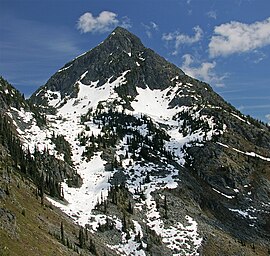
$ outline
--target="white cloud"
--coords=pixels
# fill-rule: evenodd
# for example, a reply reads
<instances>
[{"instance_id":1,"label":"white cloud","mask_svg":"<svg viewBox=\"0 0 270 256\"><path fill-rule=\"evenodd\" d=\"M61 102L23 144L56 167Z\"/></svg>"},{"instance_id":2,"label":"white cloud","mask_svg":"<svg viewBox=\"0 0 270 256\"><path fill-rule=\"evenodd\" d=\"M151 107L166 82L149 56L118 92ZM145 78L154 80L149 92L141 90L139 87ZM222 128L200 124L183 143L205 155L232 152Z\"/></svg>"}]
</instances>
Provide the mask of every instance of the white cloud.
<instances>
[{"instance_id":1,"label":"white cloud","mask_svg":"<svg viewBox=\"0 0 270 256\"><path fill-rule=\"evenodd\" d=\"M251 51L262 47L270 44L270 18L260 22L256 22L251 24L247 24L234 21L224 24L215 27L214 31L215 35L213 35L209 44L209 52L211 57L222 56L226 56L235 53L239 53Z\"/></svg>"},{"instance_id":2,"label":"white cloud","mask_svg":"<svg viewBox=\"0 0 270 256\"><path fill-rule=\"evenodd\" d=\"M172 55L176 55L178 53L178 49L179 49L181 45L188 44L190 44L189 45L197 42L200 41L203 35L203 30L198 26L197 26L193 28L193 29L195 33L194 36L190 36L185 34L182 34L176 31L176 32L165 34L163 34L162 39L165 41L169 42L173 42L175 50Z\"/></svg>"},{"instance_id":3,"label":"white cloud","mask_svg":"<svg viewBox=\"0 0 270 256\"><path fill-rule=\"evenodd\" d=\"M120 23L118 19L117 18L117 14L112 12L107 11L103 11L96 17L95 17L89 12L84 13L79 19L77 24L77 28L83 33L92 32L96 32L103 33L109 31Z\"/></svg>"},{"instance_id":4,"label":"white cloud","mask_svg":"<svg viewBox=\"0 0 270 256\"><path fill-rule=\"evenodd\" d=\"M217 19L217 15L216 11L212 10L206 13L206 14L208 17L213 19Z\"/></svg>"},{"instance_id":5,"label":"white cloud","mask_svg":"<svg viewBox=\"0 0 270 256\"><path fill-rule=\"evenodd\" d=\"M195 59L192 55L188 54L186 54L181 58L183 59L183 63L181 68L184 72L193 77L207 82L217 87L224 87L224 85L223 80L228 76L226 75L219 77L214 71L215 66L216 68L216 62L207 62L199 63L199 61Z\"/></svg>"},{"instance_id":6,"label":"white cloud","mask_svg":"<svg viewBox=\"0 0 270 256\"><path fill-rule=\"evenodd\" d=\"M145 29L146 35L147 33L148 38L152 38L152 35L153 31L158 31L159 29L158 25L154 22L152 20L148 25L143 23L142 24L142 25Z\"/></svg>"}]
</instances>

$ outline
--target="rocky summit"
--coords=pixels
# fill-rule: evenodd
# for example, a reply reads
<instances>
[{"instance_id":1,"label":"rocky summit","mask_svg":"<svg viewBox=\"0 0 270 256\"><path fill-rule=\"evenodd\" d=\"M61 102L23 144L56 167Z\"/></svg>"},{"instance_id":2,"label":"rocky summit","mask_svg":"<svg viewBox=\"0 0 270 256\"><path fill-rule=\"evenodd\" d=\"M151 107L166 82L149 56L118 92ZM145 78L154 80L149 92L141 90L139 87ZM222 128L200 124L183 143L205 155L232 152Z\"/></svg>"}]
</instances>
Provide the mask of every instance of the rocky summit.
<instances>
[{"instance_id":1,"label":"rocky summit","mask_svg":"<svg viewBox=\"0 0 270 256\"><path fill-rule=\"evenodd\" d=\"M7 177L11 171L15 175L1 183L8 188L10 182L26 178L36 192L36 200L58 214L64 221L56 227L54 216L43 232L50 234L55 244L62 248L62 255L155 255L265 255L269 254L270 226L270 132L269 126L242 114L213 91L210 85L188 76L183 71L143 45L140 39L125 29L118 27L98 46L67 63L27 100L1 77L0 94L2 162L10 162L1 166L3 177ZM0 205L1 219L3 231L13 227L13 239L20 239L14 223L7 224L15 215L14 208L5 206L11 200L10 189L0 189L0 195L6 203ZM35 241L30 246L35 247Z\"/></svg>"}]
</instances>

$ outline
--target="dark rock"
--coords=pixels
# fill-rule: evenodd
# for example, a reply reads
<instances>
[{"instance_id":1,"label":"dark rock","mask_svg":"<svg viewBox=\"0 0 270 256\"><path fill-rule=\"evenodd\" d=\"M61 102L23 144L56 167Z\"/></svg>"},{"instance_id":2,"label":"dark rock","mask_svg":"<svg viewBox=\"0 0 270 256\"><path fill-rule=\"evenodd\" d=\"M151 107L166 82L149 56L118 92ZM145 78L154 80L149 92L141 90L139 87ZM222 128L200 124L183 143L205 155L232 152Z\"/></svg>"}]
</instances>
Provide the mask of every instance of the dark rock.
<instances>
[{"instance_id":1,"label":"dark rock","mask_svg":"<svg viewBox=\"0 0 270 256\"><path fill-rule=\"evenodd\" d=\"M0 189L0 199L4 199L6 196L6 194L5 189L4 191L1 187Z\"/></svg>"},{"instance_id":2,"label":"dark rock","mask_svg":"<svg viewBox=\"0 0 270 256\"><path fill-rule=\"evenodd\" d=\"M79 57L68 63L59 71L52 76L44 86L31 96L31 101L36 104L46 105L46 98L45 96L46 90L57 91L61 93L62 98L66 96L75 97L78 93L76 83L83 73L88 72L81 81L83 84L90 84L91 82L98 81L98 86L102 85L108 81L112 82L115 78L120 76L124 71L131 70L126 76L127 81L125 95L136 96L136 87L140 87L144 88L147 86L152 89L164 89L172 85L171 79L177 76L184 76L184 72L151 50L144 47L139 38L122 28L118 27L109 35L107 39L98 46ZM123 98L123 93L119 93Z\"/></svg>"},{"instance_id":3,"label":"dark rock","mask_svg":"<svg viewBox=\"0 0 270 256\"><path fill-rule=\"evenodd\" d=\"M6 232L14 238L15 238L18 236L17 234L16 217L11 211L5 208L0 208L0 224L2 229L6 230Z\"/></svg>"}]
</instances>

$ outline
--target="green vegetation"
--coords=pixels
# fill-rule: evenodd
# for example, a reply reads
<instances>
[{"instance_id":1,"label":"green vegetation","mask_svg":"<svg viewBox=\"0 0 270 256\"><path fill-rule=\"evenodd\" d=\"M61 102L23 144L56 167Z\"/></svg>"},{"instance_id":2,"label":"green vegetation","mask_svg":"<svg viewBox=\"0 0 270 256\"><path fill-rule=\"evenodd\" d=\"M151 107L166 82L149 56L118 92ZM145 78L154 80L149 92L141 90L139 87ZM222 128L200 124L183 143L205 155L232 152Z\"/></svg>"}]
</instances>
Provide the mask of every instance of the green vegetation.
<instances>
[{"instance_id":1,"label":"green vegetation","mask_svg":"<svg viewBox=\"0 0 270 256\"><path fill-rule=\"evenodd\" d=\"M46 174L42 171L41 164L42 164L41 160L52 158L47 151L41 153L36 148L33 157L29 150L25 153L23 149L22 145L20 141L16 136L13 130L11 122L6 116L0 114L0 143L8 149L11 156L14 161L14 166L23 174L31 178L34 183L38 186L40 195L43 195L44 191L49 193L53 197L57 196L57 197L61 198L61 187L59 181L51 168L48 168Z\"/></svg>"},{"instance_id":2,"label":"green vegetation","mask_svg":"<svg viewBox=\"0 0 270 256\"><path fill-rule=\"evenodd\" d=\"M118 141L124 138L124 136L128 135L127 139L128 151L126 154L130 154L134 160L139 160L142 158L146 160L154 160L157 154L159 156L166 156L169 160L173 158L172 154L165 149L165 141L169 140L169 137L164 129L159 127L149 118L145 116L139 118L123 113L116 112L111 109L107 112L100 111L101 107L95 112L88 113L82 117L82 121L86 122L92 120L94 124L98 124L101 129L101 133L97 136L92 135L88 137L85 132L80 133L78 136L81 146L86 146L83 156L90 160L96 151L101 150L106 150L109 148L114 148L117 142ZM117 166L119 165L112 156L111 162L112 166ZM146 130L148 134L142 135L139 130L142 129Z\"/></svg>"},{"instance_id":3,"label":"green vegetation","mask_svg":"<svg viewBox=\"0 0 270 256\"><path fill-rule=\"evenodd\" d=\"M66 141L63 135L59 135L55 136L54 133L51 139L52 141L55 145L56 149L59 153L64 155L64 161L70 165L72 165L72 152L70 144Z\"/></svg>"},{"instance_id":4,"label":"green vegetation","mask_svg":"<svg viewBox=\"0 0 270 256\"><path fill-rule=\"evenodd\" d=\"M17 109L19 109L22 107L27 107L28 104L26 102L23 95L13 87L1 76L0 77L0 108L3 107L8 106L13 107Z\"/></svg>"}]
</instances>

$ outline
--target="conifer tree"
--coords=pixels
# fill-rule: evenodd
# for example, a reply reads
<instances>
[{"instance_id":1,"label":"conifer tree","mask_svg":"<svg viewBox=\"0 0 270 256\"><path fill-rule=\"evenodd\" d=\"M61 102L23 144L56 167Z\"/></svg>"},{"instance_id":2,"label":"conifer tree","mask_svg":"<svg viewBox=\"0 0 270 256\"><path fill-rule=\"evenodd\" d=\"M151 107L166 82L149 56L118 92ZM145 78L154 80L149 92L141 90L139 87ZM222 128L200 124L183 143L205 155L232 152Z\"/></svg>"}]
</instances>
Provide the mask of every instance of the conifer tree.
<instances>
[{"instance_id":1,"label":"conifer tree","mask_svg":"<svg viewBox=\"0 0 270 256\"><path fill-rule=\"evenodd\" d=\"M65 241L64 230L63 222L61 220L61 237L60 238L62 243L64 244Z\"/></svg>"},{"instance_id":2,"label":"conifer tree","mask_svg":"<svg viewBox=\"0 0 270 256\"><path fill-rule=\"evenodd\" d=\"M166 218L168 218L168 206L167 201L167 197L165 194L164 203L165 217Z\"/></svg>"},{"instance_id":3,"label":"conifer tree","mask_svg":"<svg viewBox=\"0 0 270 256\"><path fill-rule=\"evenodd\" d=\"M84 231L83 227L80 227L79 234L79 246L82 248L84 248L85 244L85 238Z\"/></svg>"}]
</instances>

